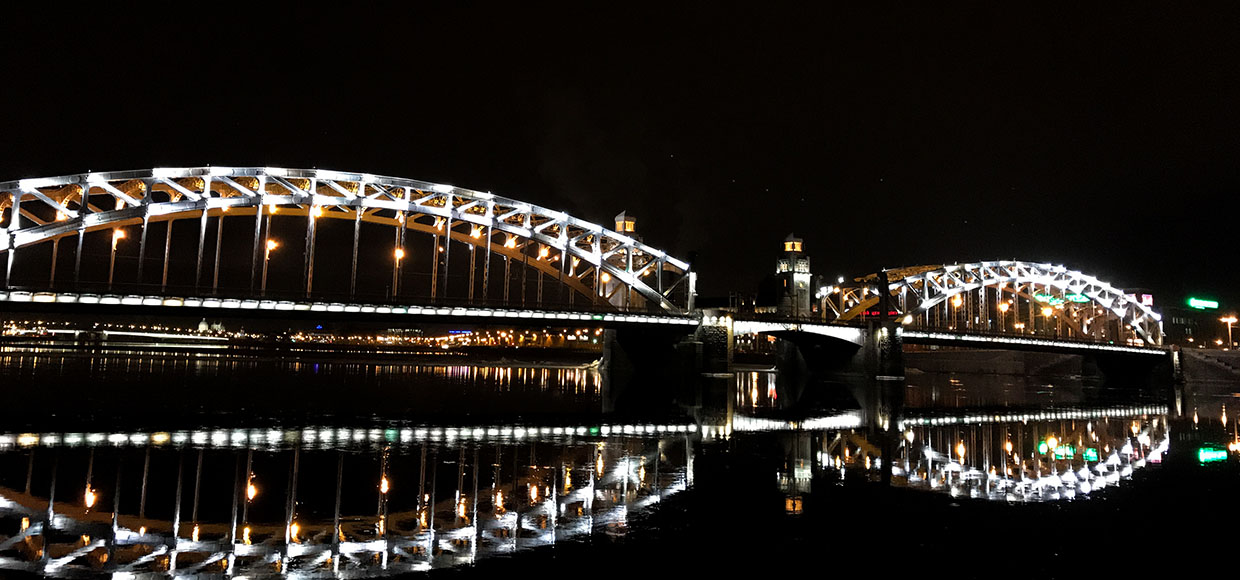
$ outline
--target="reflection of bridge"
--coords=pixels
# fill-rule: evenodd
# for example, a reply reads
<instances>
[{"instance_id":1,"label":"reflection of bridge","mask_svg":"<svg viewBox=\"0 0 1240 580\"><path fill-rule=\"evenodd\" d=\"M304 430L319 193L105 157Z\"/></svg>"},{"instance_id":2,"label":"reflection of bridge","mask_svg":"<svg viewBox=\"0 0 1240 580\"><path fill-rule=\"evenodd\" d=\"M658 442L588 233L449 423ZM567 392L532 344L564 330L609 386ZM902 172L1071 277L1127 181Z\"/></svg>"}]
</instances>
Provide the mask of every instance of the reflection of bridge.
<instances>
[{"instance_id":1,"label":"reflection of bridge","mask_svg":"<svg viewBox=\"0 0 1240 580\"><path fill-rule=\"evenodd\" d=\"M275 576L349 578L387 575L472 564L487 557L603 533L625 533L628 516L686 488L692 480L690 434L694 425L516 426L517 425L367 429L311 428L290 430L281 428L141 433L40 433L0 435L0 452L30 454L29 473L51 471L50 490L0 490L0 521L8 520L10 535L0 535L0 568L73 578L109 572L115 577L145 574L205 577ZM65 481L73 462L87 460L87 480ZM203 468L205 454L207 466L234 464L232 482ZM136 487L121 480L141 474L141 499L115 492ZM125 471L125 465L142 465L141 472ZM115 468L115 482L100 472ZM148 479L161 493L148 493Z\"/></svg>"}]
</instances>

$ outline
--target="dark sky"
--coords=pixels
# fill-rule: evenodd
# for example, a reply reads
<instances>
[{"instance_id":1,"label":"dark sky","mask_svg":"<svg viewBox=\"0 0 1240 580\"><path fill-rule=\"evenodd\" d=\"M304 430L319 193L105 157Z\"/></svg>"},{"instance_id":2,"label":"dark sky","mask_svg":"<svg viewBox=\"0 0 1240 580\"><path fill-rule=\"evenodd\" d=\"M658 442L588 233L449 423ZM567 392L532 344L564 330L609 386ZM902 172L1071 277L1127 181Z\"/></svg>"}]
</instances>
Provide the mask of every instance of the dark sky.
<instances>
[{"instance_id":1,"label":"dark sky","mask_svg":"<svg viewBox=\"0 0 1240 580\"><path fill-rule=\"evenodd\" d=\"M270 12L203 6L204 14L81 12L50 15L0 8L7 30L0 37L0 180L101 170L208 165L322 167L445 182L526 200L606 224L621 209L635 213L647 242L681 256L697 250L702 293L751 292L772 267L781 239L792 230L803 237L817 273L851 275L904 265L1007 258L1060 262L1126 286L1154 288L1164 304L1195 291L1240 304L1236 253L1240 182L1240 37L1236 7L1195 11L1176 4L1157 10L1064 6L1058 11L921 10L856 13L833 9L759 11L714 2L679 8L567 5L528 12L525 2L502 8L466 2L432 9L410 3L403 12Z\"/></svg>"}]
</instances>

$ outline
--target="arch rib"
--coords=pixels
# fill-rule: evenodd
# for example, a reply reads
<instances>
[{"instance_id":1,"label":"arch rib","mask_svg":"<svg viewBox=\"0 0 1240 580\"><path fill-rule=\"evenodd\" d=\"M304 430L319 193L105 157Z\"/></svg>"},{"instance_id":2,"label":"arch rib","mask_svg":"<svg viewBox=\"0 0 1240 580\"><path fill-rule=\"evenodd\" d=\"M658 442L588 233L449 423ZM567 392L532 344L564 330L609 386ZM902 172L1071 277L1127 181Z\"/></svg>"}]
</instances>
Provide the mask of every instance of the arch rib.
<instances>
[{"instance_id":1,"label":"arch rib","mask_svg":"<svg viewBox=\"0 0 1240 580\"><path fill-rule=\"evenodd\" d=\"M201 216L203 212L264 206L299 206L298 213L320 205L328 216L340 212L325 211L338 208L365 213L364 221L383 220L372 212L387 210L407 213L411 222L419 214L486 228L489 233L498 231L554 248L568 259L577 259L625 285L666 312L684 312L689 306L672 302L666 295L690 275L690 264L625 235L564 213L489 193L416 180L314 169L204 167L200 168L172 168L75 175L0 183L0 212L11 207L12 218L0 225L0 251L8 251L73 234L142 222ZM50 190L74 185L82 190L76 200L52 198ZM658 263L658 289L641 280ZM93 206L100 195L116 199L116 209ZM452 240L479 245L464 232L450 232ZM664 283L664 271L679 275L679 279ZM31 206L48 215L39 220ZM576 290L590 292L582 283Z\"/></svg>"}]
</instances>

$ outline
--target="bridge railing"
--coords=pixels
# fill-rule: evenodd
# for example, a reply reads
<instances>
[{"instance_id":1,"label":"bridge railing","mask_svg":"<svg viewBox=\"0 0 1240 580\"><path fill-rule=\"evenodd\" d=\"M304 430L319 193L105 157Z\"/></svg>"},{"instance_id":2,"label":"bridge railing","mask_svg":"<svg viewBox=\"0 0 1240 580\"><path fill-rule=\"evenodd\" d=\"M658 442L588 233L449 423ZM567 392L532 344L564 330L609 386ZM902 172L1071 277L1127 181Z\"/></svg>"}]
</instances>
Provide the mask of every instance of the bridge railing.
<instances>
[{"instance_id":1,"label":"bridge railing","mask_svg":"<svg viewBox=\"0 0 1240 580\"><path fill-rule=\"evenodd\" d=\"M638 306L619 306L602 301L595 303L577 296L575 300L544 298L541 302L529 297L525 300L515 297L508 300L435 296L374 293L320 292L255 291L233 288L205 288L201 287L127 283L123 284L69 283L50 288L43 286L18 286L7 288L6 292L48 296L62 294L106 296L136 296L170 298L207 298L304 303L362 304L380 306L417 306L456 307L564 312L618 313L668 316L667 312L656 305Z\"/></svg>"},{"instance_id":2,"label":"bridge railing","mask_svg":"<svg viewBox=\"0 0 1240 580\"><path fill-rule=\"evenodd\" d=\"M911 324L902 326L906 332L948 335L985 339L1024 339L1042 341L1048 340L1067 345L1075 344L1086 345L1109 345L1140 348L1162 349L1159 345L1146 344L1118 343L1112 340L1065 337L1055 332L1043 330L1020 332L974 331ZM874 318L868 319L858 318L848 321L828 321L817 315L796 317L771 313L753 313L734 313L736 320L741 320L787 324L812 324L849 327L864 327L878 321Z\"/></svg>"}]
</instances>

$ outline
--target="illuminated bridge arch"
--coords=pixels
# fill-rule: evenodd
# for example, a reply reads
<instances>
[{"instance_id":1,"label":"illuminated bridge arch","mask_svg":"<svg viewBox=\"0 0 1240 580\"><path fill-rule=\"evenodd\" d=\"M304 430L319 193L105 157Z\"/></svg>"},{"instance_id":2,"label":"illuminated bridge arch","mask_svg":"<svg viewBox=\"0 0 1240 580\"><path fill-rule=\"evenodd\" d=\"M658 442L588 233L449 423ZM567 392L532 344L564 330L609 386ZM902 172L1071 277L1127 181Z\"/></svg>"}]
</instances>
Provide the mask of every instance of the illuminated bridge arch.
<instances>
[{"instance_id":1,"label":"illuminated bridge arch","mask_svg":"<svg viewBox=\"0 0 1240 580\"><path fill-rule=\"evenodd\" d=\"M543 279L548 276L560 283L559 304L611 310L652 310L677 313L692 310L695 279L688 263L626 235L557 211L483 192L417 180L324 170L208 167L204 168L162 168L0 182L0 253L4 253L5 286L36 289L68 285L55 274L61 240L75 242L72 284L78 289L102 286L99 276L83 276L83 247L111 249L107 286L156 286L166 293L266 292L268 258L275 261L300 245L300 232L305 233L300 293L306 296L326 294L313 286L316 263L338 269L350 263L349 296L359 295L359 252L373 263L375 254L381 254L392 275L363 272L363 278L384 280L385 299L395 302L424 297L439 302L544 306ZM118 239L133 253L133 237L122 230L138 225L137 285L119 275L113 280ZM352 242L316 247L325 219L353 221ZM161 279L154 281L158 266L148 266L148 229L163 221L168 225L154 230L164 235ZM173 252L172 222L195 221L196 246ZM361 224L387 225L392 242L360 244ZM220 286L220 260L246 263L249 275ZM225 216L229 228L245 235L244 253L221 251ZM279 222L297 221L298 244L272 238L272 218ZM406 271L415 256L425 264L429 283L409 284ZM182 264L194 261L193 280L169 280L169 260ZM492 269L492 260L503 260L502 299ZM407 237L412 231L433 239L433 245L416 245ZM467 258L453 257L451 240L470 249ZM27 255L47 270L29 271L21 267ZM519 282L520 298L510 289Z\"/></svg>"},{"instance_id":2,"label":"illuminated bridge arch","mask_svg":"<svg viewBox=\"0 0 1240 580\"><path fill-rule=\"evenodd\" d=\"M908 267L888 270L891 303L907 325L967 332L987 332L1050 335L1062 338L1151 345L1162 345L1161 316L1135 297L1096 277L1059 265L1020 261L988 261L972 263ZM847 283L820 288L818 293L823 312L829 320L844 322L875 315L878 302L877 273Z\"/></svg>"}]
</instances>

